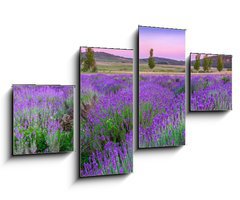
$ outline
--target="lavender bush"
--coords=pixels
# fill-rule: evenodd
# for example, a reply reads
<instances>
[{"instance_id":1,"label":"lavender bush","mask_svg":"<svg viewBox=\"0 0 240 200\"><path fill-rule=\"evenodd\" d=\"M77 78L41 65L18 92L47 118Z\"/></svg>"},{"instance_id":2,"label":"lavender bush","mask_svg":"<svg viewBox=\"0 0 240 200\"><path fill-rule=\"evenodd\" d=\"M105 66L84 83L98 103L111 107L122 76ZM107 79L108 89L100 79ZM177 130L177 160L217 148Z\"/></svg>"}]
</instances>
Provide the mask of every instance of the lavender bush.
<instances>
[{"instance_id":1,"label":"lavender bush","mask_svg":"<svg viewBox=\"0 0 240 200\"><path fill-rule=\"evenodd\" d=\"M80 152L81 156L80 169L80 174L82 177L104 175L130 173L132 170L133 161L132 156L133 151L132 134L133 123L132 120L133 115L132 114L132 75L122 74L109 75L103 74L82 74L81 77L80 112Z\"/></svg>"},{"instance_id":2,"label":"lavender bush","mask_svg":"<svg viewBox=\"0 0 240 200\"><path fill-rule=\"evenodd\" d=\"M13 155L31 154L54 153L72 151L73 149L73 86L47 86L25 85L13 85L13 110L14 114L13 131Z\"/></svg>"},{"instance_id":3,"label":"lavender bush","mask_svg":"<svg viewBox=\"0 0 240 200\"><path fill-rule=\"evenodd\" d=\"M169 146L177 146L185 144L185 75L140 75L139 92L139 99L140 103L139 110L139 147L142 148L160 147Z\"/></svg>"},{"instance_id":4,"label":"lavender bush","mask_svg":"<svg viewBox=\"0 0 240 200\"><path fill-rule=\"evenodd\" d=\"M216 75L218 74L212 74L210 75L192 75L191 78L191 111L212 111L231 110L232 108L232 78L230 74L226 75L222 74Z\"/></svg>"}]
</instances>

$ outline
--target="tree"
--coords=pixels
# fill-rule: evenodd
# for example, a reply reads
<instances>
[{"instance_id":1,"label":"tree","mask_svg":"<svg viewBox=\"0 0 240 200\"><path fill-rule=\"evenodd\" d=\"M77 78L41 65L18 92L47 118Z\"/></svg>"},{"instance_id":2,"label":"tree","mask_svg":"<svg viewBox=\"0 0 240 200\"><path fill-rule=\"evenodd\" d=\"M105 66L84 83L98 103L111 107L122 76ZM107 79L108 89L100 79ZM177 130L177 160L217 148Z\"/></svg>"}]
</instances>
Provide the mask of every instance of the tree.
<instances>
[{"instance_id":1,"label":"tree","mask_svg":"<svg viewBox=\"0 0 240 200\"><path fill-rule=\"evenodd\" d=\"M208 55L206 54L203 59L203 68L204 72L207 72L208 71L209 61Z\"/></svg>"},{"instance_id":2,"label":"tree","mask_svg":"<svg viewBox=\"0 0 240 200\"><path fill-rule=\"evenodd\" d=\"M150 56L148 60L148 64L150 69L153 69L155 66L155 61L153 55L153 50L151 47L150 52Z\"/></svg>"},{"instance_id":3,"label":"tree","mask_svg":"<svg viewBox=\"0 0 240 200\"><path fill-rule=\"evenodd\" d=\"M205 55L203 61L203 68L204 72L209 72L211 70L212 64L213 63L212 58L208 57L208 55Z\"/></svg>"},{"instance_id":4,"label":"tree","mask_svg":"<svg viewBox=\"0 0 240 200\"><path fill-rule=\"evenodd\" d=\"M224 66L222 55L218 55L217 66L217 70L220 72L223 70Z\"/></svg>"},{"instance_id":5,"label":"tree","mask_svg":"<svg viewBox=\"0 0 240 200\"><path fill-rule=\"evenodd\" d=\"M198 73L200 69L200 56L202 55L198 54L197 54L195 58L196 59L194 64L194 68Z\"/></svg>"},{"instance_id":6,"label":"tree","mask_svg":"<svg viewBox=\"0 0 240 200\"><path fill-rule=\"evenodd\" d=\"M84 71L88 71L91 70L92 72L96 72L97 70L96 63L94 55L94 52L92 48L87 48L86 53L86 58L84 59L83 68L82 70Z\"/></svg>"},{"instance_id":7,"label":"tree","mask_svg":"<svg viewBox=\"0 0 240 200\"><path fill-rule=\"evenodd\" d=\"M213 62L212 58L209 58L208 67L208 72L212 70L211 69Z\"/></svg>"}]
</instances>

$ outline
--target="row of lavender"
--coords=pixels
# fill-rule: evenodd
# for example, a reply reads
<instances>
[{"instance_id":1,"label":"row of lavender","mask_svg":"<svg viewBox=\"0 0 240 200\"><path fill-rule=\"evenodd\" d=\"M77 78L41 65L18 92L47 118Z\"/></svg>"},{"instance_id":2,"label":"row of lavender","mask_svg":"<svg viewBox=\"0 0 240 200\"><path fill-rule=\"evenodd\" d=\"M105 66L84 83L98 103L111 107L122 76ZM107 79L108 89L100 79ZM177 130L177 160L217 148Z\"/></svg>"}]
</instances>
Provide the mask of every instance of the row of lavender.
<instances>
[{"instance_id":1,"label":"row of lavender","mask_svg":"<svg viewBox=\"0 0 240 200\"><path fill-rule=\"evenodd\" d=\"M132 81L132 75L128 75L82 74L81 77L81 86L80 107L81 111L80 122L81 120L80 129L80 141L81 165L80 170L81 176L90 176L131 173L133 165L133 130L133 104Z\"/></svg>"},{"instance_id":2,"label":"row of lavender","mask_svg":"<svg viewBox=\"0 0 240 200\"><path fill-rule=\"evenodd\" d=\"M179 146L185 144L185 75L177 75L173 76L165 75L140 75L140 80L139 89L140 93L139 97L140 101L139 112L139 147L142 148L160 147L169 146Z\"/></svg>"}]
</instances>

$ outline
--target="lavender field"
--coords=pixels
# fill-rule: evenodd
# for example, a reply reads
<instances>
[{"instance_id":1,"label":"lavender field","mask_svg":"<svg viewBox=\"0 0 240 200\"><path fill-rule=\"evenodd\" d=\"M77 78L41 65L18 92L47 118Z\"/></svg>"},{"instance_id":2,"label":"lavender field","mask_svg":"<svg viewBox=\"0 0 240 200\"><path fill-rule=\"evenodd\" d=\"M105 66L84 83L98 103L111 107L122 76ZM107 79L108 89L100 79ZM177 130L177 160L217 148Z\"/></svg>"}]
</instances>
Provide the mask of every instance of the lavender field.
<instances>
[{"instance_id":1,"label":"lavender field","mask_svg":"<svg viewBox=\"0 0 240 200\"><path fill-rule=\"evenodd\" d=\"M13 85L13 115L14 119L13 124L13 154L16 155L32 154L55 153L73 151L73 86L48 86L26 85Z\"/></svg>"},{"instance_id":2,"label":"lavender field","mask_svg":"<svg viewBox=\"0 0 240 200\"><path fill-rule=\"evenodd\" d=\"M191 85L190 89L191 97L191 111L212 111L231 110L232 108L232 75L230 74L210 74L206 75L192 75L191 78Z\"/></svg>"},{"instance_id":3,"label":"lavender field","mask_svg":"<svg viewBox=\"0 0 240 200\"><path fill-rule=\"evenodd\" d=\"M142 148L156 147L173 146L185 145L185 75L161 75L157 74L153 75L140 74L139 93L139 99L140 103L139 108L139 147Z\"/></svg>"},{"instance_id":4,"label":"lavender field","mask_svg":"<svg viewBox=\"0 0 240 200\"><path fill-rule=\"evenodd\" d=\"M132 172L133 162L133 144L132 137L133 121L132 106L133 108L132 78L132 74L100 74L96 73L94 74L81 74L80 114L80 152L81 156L80 169L80 173L81 177L105 175L118 174L123 174Z\"/></svg>"}]
</instances>

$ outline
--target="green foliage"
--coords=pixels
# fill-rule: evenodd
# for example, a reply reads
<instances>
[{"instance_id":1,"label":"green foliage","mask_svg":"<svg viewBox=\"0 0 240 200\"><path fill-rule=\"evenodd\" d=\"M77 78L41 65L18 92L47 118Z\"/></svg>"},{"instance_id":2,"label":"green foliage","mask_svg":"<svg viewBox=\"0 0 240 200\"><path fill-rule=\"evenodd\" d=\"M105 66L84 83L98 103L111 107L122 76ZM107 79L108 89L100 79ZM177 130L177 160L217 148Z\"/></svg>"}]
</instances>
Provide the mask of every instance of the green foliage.
<instances>
[{"instance_id":1,"label":"green foliage","mask_svg":"<svg viewBox=\"0 0 240 200\"><path fill-rule=\"evenodd\" d=\"M231 81L230 77L222 77L222 79L224 82L225 83L230 82Z\"/></svg>"},{"instance_id":2,"label":"green foliage","mask_svg":"<svg viewBox=\"0 0 240 200\"><path fill-rule=\"evenodd\" d=\"M218 55L217 64L217 70L220 72L223 70L224 66L223 58L222 55Z\"/></svg>"},{"instance_id":3,"label":"green foliage","mask_svg":"<svg viewBox=\"0 0 240 200\"><path fill-rule=\"evenodd\" d=\"M60 151L65 152L72 151L73 149L73 130L69 131L71 132L65 132L59 133L58 137L60 145L59 144L60 148Z\"/></svg>"},{"instance_id":4,"label":"green foliage","mask_svg":"<svg viewBox=\"0 0 240 200\"><path fill-rule=\"evenodd\" d=\"M150 56L148 60L148 64L150 69L153 69L155 66L155 60L153 56L153 49L150 49Z\"/></svg>"},{"instance_id":5,"label":"green foliage","mask_svg":"<svg viewBox=\"0 0 240 200\"><path fill-rule=\"evenodd\" d=\"M209 55L205 55L203 61L203 68L204 72L209 72L211 68L212 64L212 59L207 56Z\"/></svg>"},{"instance_id":6,"label":"green foliage","mask_svg":"<svg viewBox=\"0 0 240 200\"><path fill-rule=\"evenodd\" d=\"M88 112L88 110L98 101L98 97L99 95L96 91L90 90L86 90L88 91L81 91L80 100L80 113L83 118L86 118L86 116Z\"/></svg>"},{"instance_id":7,"label":"green foliage","mask_svg":"<svg viewBox=\"0 0 240 200\"><path fill-rule=\"evenodd\" d=\"M15 135L13 140L14 144L14 152L17 154L23 154L23 153L27 154L31 153L33 154L38 153L59 152L63 152L72 151L73 149L73 129L70 130L72 131L66 132L62 132L58 131L54 134L48 134L47 129L43 129L29 126L28 129L23 129L19 131L23 134L23 138L19 139L18 139Z\"/></svg>"},{"instance_id":8,"label":"green foliage","mask_svg":"<svg viewBox=\"0 0 240 200\"><path fill-rule=\"evenodd\" d=\"M184 86L177 88L174 92L175 95L178 95L185 92L185 84Z\"/></svg>"},{"instance_id":9,"label":"green foliage","mask_svg":"<svg viewBox=\"0 0 240 200\"><path fill-rule=\"evenodd\" d=\"M204 89L208 87L210 84L208 79L206 79L203 84L203 87Z\"/></svg>"},{"instance_id":10,"label":"green foliage","mask_svg":"<svg viewBox=\"0 0 240 200\"><path fill-rule=\"evenodd\" d=\"M158 112L157 111L153 109L153 105L151 103L147 102L145 103L144 103L140 106L139 117L140 124L145 128L151 126L153 119ZM149 116L148 117L148 120L145 120L145 115Z\"/></svg>"},{"instance_id":11,"label":"green foliage","mask_svg":"<svg viewBox=\"0 0 240 200\"><path fill-rule=\"evenodd\" d=\"M148 147L171 146L178 146L184 144L185 144L185 123L183 122L179 124L179 126L174 128L172 125L169 125L167 129L165 131L161 132L160 137L158 140L158 142L154 141L154 139L146 146Z\"/></svg>"},{"instance_id":12,"label":"green foliage","mask_svg":"<svg viewBox=\"0 0 240 200\"><path fill-rule=\"evenodd\" d=\"M194 69L198 72L199 72L200 66L200 56L202 55L198 54L197 54L195 58Z\"/></svg>"},{"instance_id":13,"label":"green foliage","mask_svg":"<svg viewBox=\"0 0 240 200\"><path fill-rule=\"evenodd\" d=\"M39 153L43 153L48 146L46 140L46 134L48 133L44 133L41 129L37 129L36 132L36 138L37 152Z\"/></svg>"},{"instance_id":14,"label":"green foliage","mask_svg":"<svg viewBox=\"0 0 240 200\"><path fill-rule=\"evenodd\" d=\"M110 117L111 115L111 118L106 118L102 120L102 126L106 128L104 129L108 131L104 132L105 136L110 136L111 139L116 143L116 142L120 142L125 140L125 134L129 132L129 130L131 130L133 126L132 121L132 112L129 106L125 106L121 111L119 114L119 112L115 112L113 109L109 109L108 112Z\"/></svg>"},{"instance_id":15,"label":"green foliage","mask_svg":"<svg viewBox=\"0 0 240 200\"><path fill-rule=\"evenodd\" d=\"M82 72L86 72L90 69L87 67L87 64L83 64L83 67L81 68ZM84 60L83 63L86 63Z\"/></svg>"},{"instance_id":16,"label":"green foliage","mask_svg":"<svg viewBox=\"0 0 240 200\"><path fill-rule=\"evenodd\" d=\"M89 161L89 159L90 153L86 152L87 151L83 152L81 150L81 162L80 163L81 169L84 165L84 163L88 163Z\"/></svg>"},{"instance_id":17,"label":"green foliage","mask_svg":"<svg viewBox=\"0 0 240 200\"><path fill-rule=\"evenodd\" d=\"M93 49L91 48L87 48L86 53L86 58L82 60L83 64L82 71L85 72L89 71L94 72L98 71L97 70L95 58Z\"/></svg>"},{"instance_id":18,"label":"green foliage","mask_svg":"<svg viewBox=\"0 0 240 200\"><path fill-rule=\"evenodd\" d=\"M208 63L208 59L207 55L205 55L203 61L203 69L205 73L207 71Z\"/></svg>"}]
</instances>

